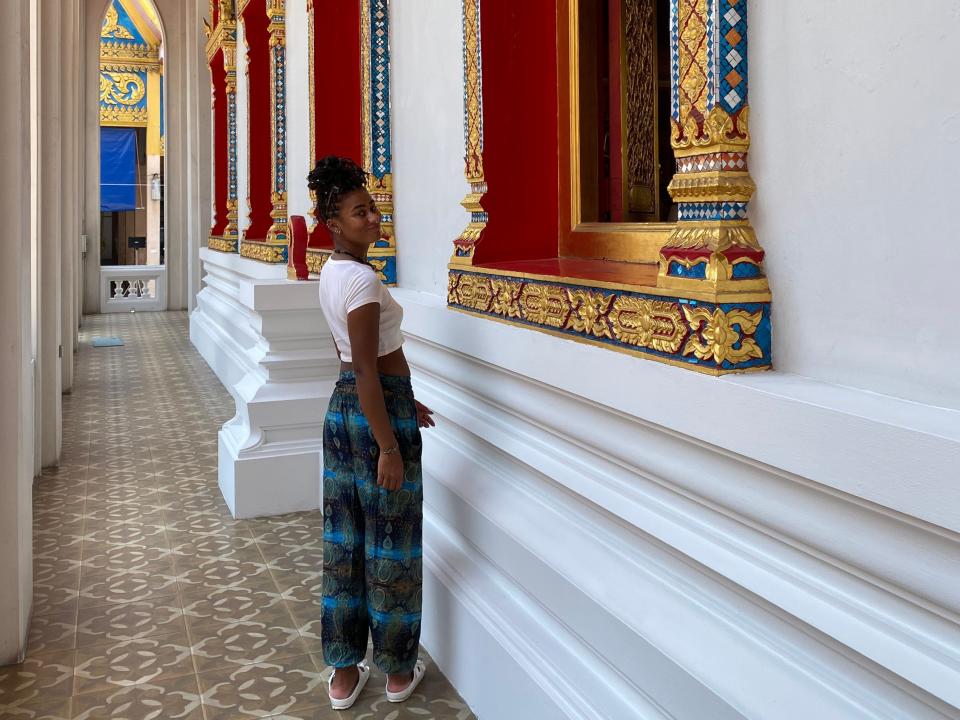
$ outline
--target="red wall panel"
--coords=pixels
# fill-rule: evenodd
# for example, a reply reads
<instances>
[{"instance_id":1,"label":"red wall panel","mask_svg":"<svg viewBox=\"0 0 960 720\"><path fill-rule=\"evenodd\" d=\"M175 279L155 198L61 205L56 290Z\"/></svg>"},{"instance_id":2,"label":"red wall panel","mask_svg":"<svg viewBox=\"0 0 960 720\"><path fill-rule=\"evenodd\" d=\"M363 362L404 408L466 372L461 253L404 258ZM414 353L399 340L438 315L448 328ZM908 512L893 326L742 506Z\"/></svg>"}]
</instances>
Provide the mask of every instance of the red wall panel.
<instances>
[{"instance_id":1,"label":"red wall panel","mask_svg":"<svg viewBox=\"0 0 960 720\"><path fill-rule=\"evenodd\" d=\"M558 243L558 98L556 0L482 0L481 15L484 121L484 167L489 190L483 203L489 214L489 223L473 257L476 264L557 256Z\"/></svg>"},{"instance_id":2,"label":"red wall panel","mask_svg":"<svg viewBox=\"0 0 960 720\"><path fill-rule=\"evenodd\" d=\"M362 165L361 58L360 9L357 0L314 3L314 103L316 160L332 154L351 158ZM325 226L319 223L310 237L310 247L332 247L332 240Z\"/></svg>"},{"instance_id":3,"label":"red wall panel","mask_svg":"<svg viewBox=\"0 0 960 720\"><path fill-rule=\"evenodd\" d=\"M240 143L249 140L249 176L248 191L250 214L250 224L245 233L245 240L265 240L272 223L270 215L272 208L272 153L270 59L268 20L263 3L251 2L243 12L245 39L249 48L247 74L249 79L248 106L248 126L249 138L237 138Z\"/></svg>"},{"instance_id":4,"label":"red wall panel","mask_svg":"<svg viewBox=\"0 0 960 720\"><path fill-rule=\"evenodd\" d=\"M214 179L214 215L211 232L212 236L222 236L228 224L228 140L227 136L228 130L226 87L226 76L222 51L218 51L210 62L213 97Z\"/></svg>"}]
</instances>

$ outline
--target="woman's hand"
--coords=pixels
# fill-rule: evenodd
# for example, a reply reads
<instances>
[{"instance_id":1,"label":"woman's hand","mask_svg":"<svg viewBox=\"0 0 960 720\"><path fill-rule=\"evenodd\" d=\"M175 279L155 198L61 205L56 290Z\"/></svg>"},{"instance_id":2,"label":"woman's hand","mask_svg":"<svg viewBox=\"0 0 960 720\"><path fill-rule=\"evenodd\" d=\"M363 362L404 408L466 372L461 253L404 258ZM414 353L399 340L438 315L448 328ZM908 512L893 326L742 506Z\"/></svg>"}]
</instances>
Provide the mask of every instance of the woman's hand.
<instances>
[{"instance_id":1,"label":"woman's hand","mask_svg":"<svg viewBox=\"0 0 960 720\"><path fill-rule=\"evenodd\" d=\"M435 422L432 417L433 411L418 401L415 401L418 426L419 428L435 427Z\"/></svg>"},{"instance_id":2,"label":"woman's hand","mask_svg":"<svg viewBox=\"0 0 960 720\"><path fill-rule=\"evenodd\" d=\"M404 468L403 464L403 460L399 452L395 452L387 454L381 452L378 462L378 473L377 484L385 489L389 491L395 491L400 489L403 483Z\"/></svg>"}]
</instances>

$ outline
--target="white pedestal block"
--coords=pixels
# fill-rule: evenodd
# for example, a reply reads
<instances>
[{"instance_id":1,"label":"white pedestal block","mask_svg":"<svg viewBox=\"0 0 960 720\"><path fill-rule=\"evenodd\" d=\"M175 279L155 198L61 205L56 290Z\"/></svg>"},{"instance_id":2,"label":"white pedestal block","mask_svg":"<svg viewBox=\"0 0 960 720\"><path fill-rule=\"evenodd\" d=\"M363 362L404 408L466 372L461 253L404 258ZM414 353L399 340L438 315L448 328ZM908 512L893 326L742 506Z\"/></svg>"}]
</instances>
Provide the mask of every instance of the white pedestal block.
<instances>
[{"instance_id":1,"label":"white pedestal block","mask_svg":"<svg viewBox=\"0 0 960 720\"><path fill-rule=\"evenodd\" d=\"M322 436L324 415L339 372L339 363L331 335L320 310L317 283L286 280L286 267L260 263L234 255L200 249L205 281L190 319L190 339L236 401L236 414L219 432L219 485L233 516L243 518L319 508L321 499Z\"/></svg>"}]
</instances>

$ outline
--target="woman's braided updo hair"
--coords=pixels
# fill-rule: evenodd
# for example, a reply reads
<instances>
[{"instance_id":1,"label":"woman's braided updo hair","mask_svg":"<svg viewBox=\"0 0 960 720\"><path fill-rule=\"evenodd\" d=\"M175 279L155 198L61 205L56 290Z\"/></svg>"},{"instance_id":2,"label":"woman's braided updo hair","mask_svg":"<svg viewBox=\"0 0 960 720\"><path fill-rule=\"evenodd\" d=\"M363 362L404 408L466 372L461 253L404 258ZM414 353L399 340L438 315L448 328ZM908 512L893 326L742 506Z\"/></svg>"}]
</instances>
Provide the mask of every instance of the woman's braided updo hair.
<instances>
[{"instance_id":1,"label":"woman's braided updo hair","mask_svg":"<svg viewBox=\"0 0 960 720\"><path fill-rule=\"evenodd\" d=\"M351 159L331 155L320 159L307 178L309 188L316 193L318 218L324 222L338 214L340 200L349 193L366 186L367 173Z\"/></svg>"}]
</instances>

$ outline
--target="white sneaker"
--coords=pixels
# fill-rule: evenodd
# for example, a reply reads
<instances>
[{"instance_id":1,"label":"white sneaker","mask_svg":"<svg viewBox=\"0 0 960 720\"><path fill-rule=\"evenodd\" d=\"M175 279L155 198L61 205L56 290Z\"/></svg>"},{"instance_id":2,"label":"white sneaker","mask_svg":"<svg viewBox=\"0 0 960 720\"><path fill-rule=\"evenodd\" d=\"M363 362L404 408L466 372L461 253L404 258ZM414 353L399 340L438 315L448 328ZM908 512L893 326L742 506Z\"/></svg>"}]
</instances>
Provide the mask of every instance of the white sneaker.
<instances>
[{"instance_id":1,"label":"white sneaker","mask_svg":"<svg viewBox=\"0 0 960 720\"><path fill-rule=\"evenodd\" d=\"M359 676L356 686L351 695L345 698L335 698L330 695L330 688L336 672L335 668L328 681L328 695L330 698L332 708L336 710L344 710L350 708L356 701L370 677L370 669L363 661L357 665Z\"/></svg>"},{"instance_id":2,"label":"white sneaker","mask_svg":"<svg viewBox=\"0 0 960 720\"><path fill-rule=\"evenodd\" d=\"M386 695L389 702L393 703L397 703L405 701L410 697L425 674L425 665L422 660L418 660L415 666L412 680L403 690L396 692L391 692L387 690Z\"/></svg>"}]
</instances>

